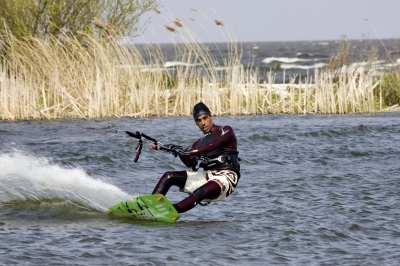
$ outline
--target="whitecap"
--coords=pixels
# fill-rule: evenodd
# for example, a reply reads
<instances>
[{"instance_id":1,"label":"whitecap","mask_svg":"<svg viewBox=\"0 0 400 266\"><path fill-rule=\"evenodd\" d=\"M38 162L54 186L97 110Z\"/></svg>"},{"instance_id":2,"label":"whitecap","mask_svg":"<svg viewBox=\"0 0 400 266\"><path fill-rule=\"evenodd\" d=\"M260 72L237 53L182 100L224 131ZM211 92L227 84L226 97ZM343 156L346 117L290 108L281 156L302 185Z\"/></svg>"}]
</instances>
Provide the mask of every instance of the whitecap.
<instances>
[{"instance_id":1,"label":"whitecap","mask_svg":"<svg viewBox=\"0 0 400 266\"><path fill-rule=\"evenodd\" d=\"M324 63L319 63L312 65L307 65L289 64L284 63L279 66L283 69L311 69L322 68L326 66L328 64Z\"/></svg>"},{"instance_id":2,"label":"whitecap","mask_svg":"<svg viewBox=\"0 0 400 266\"><path fill-rule=\"evenodd\" d=\"M262 62L267 64L278 61L280 62L287 63L302 62L315 61L319 59L305 59L294 57L295 58L287 57L269 57L264 59L263 58Z\"/></svg>"},{"instance_id":3,"label":"whitecap","mask_svg":"<svg viewBox=\"0 0 400 266\"><path fill-rule=\"evenodd\" d=\"M200 63L189 63L177 61L167 61L164 65L164 67L168 67L181 66L194 66L203 65Z\"/></svg>"}]
</instances>

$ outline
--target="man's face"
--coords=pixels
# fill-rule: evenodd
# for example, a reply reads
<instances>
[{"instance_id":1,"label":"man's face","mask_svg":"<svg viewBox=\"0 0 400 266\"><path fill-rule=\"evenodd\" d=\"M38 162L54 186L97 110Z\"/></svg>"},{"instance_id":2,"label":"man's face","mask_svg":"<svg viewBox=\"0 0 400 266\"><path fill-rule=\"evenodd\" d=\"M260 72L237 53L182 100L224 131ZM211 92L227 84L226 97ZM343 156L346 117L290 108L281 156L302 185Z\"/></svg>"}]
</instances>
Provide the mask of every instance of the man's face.
<instances>
[{"instance_id":1,"label":"man's face","mask_svg":"<svg viewBox=\"0 0 400 266\"><path fill-rule=\"evenodd\" d=\"M204 116L201 116L195 120L196 124L203 133L206 133L210 131L213 124L212 117L207 115L202 115Z\"/></svg>"}]
</instances>

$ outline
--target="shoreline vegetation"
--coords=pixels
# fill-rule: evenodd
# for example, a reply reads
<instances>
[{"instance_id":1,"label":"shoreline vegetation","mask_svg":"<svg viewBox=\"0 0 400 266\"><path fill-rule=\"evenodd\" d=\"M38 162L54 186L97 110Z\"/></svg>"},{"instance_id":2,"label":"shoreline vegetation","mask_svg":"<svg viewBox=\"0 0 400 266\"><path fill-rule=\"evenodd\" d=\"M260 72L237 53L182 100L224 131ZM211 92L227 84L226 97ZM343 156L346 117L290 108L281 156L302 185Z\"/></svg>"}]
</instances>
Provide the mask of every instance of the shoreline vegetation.
<instances>
[{"instance_id":1,"label":"shoreline vegetation","mask_svg":"<svg viewBox=\"0 0 400 266\"><path fill-rule=\"evenodd\" d=\"M283 84L275 84L273 70L269 71L267 81L260 83L257 67L241 65L241 46L233 40L226 43L229 49L223 67L224 71L219 71L212 54L208 50L206 46L198 42L193 34L183 29L174 47L180 63L171 68L165 68L167 61L160 46L156 44L144 44L144 53L134 45L122 44L119 39L111 36L97 37L83 33L78 37L66 33L46 40L30 37L20 41L5 34L0 41L1 58L0 63L0 120L121 117L180 116L189 116L195 103L202 101L206 103L215 115L294 114L335 114L368 113L399 111L400 95L400 72L398 68L398 59L387 58L390 70L378 75L373 71L373 64L377 59L377 50L372 46L356 66L351 63L351 46L347 40L343 39L337 55L333 56L329 65L322 69L315 69L314 76L300 77L290 77L290 82ZM176 35L176 28L165 27ZM395 56L385 46L388 56ZM181 27L179 20L174 27Z\"/></svg>"}]
</instances>

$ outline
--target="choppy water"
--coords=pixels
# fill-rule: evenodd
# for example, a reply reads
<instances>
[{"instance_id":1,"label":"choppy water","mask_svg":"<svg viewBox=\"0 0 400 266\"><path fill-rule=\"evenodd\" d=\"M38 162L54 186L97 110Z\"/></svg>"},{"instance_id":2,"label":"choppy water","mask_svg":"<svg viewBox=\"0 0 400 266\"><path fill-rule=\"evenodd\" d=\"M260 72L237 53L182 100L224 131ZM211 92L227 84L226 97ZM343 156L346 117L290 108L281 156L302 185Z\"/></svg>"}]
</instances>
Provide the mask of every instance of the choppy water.
<instances>
[{"instance_id":1,"label":"choppy water","mask_svg":"<svg viewBox=\"0 0 400 266\"><path fill-rule=\"evenodd\" d=\"M238 54L240 54L241 63L244 67L257 70L259 76L260 82L268 81L269 71L274 79L274 83L280 84L284 82L288 83L295 77L303 82L305 77L309 77L308 83L314 75L314 69L324 69L333 57L337 55L343 40L330 40L328 41L307 41L285 42L259 42L237 43ZM400 65L400 45L399 40L349 40L352 47L352 51L349 59L351 63L348 70L352 70L361 67L369 60L367 56L371 51L373 47L377 48L377 57L372 63L372 73L378 75ZM214 44L210 43L205 45L215 60L215 68L222 72L224 63L228 58L232 59L232 52L234 49L231 44L221 43ZM165 70L173 70L175 65L187 64L186 59L182 61L180 52L176 50L174 44L161 44L160 47L167 61L165 64ZM193 64L194 68L198 64ZM138 48L142 47L138 44Z\"/></svg>"},{"instance_id":2,"label":"choppy water","mask_svg":"<svg viewBox=\"0 0 400 266\"><path fill-rule=\"evenodd\" d=\"M240 155L242 159L242 177L236 191L224 201L204 207L199 206L184 214L176 225L116 219L105 214L107 207L129 197L150 193L164 171L184 169L178 159L168 154L157 152L146 146L138 163L133 163L136 144L122 134L106 129L111 123L131 131L139 130L162 141L188 145L201 134L190 117L138 119L132 118L91 120L73 120L0 122L0 265L332 265L397 265L400 260L400 166L399 162L400 142L400 113L385 114L333 116L266 115L260 116L214 117L216 124L230 124L235 130L239 141ZM173 203L185 195L174 189L167 195Z\"/></svg>"}]
</instances>

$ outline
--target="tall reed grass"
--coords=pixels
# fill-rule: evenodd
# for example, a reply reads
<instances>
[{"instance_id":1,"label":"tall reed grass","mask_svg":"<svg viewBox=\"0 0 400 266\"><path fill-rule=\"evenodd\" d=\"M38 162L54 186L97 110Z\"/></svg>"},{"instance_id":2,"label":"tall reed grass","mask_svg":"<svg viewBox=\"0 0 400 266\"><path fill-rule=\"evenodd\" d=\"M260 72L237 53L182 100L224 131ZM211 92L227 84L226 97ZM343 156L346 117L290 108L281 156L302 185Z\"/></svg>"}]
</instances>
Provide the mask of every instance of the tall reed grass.
<instances>
[{"instance_id":1,"label":"tall reed grass","mask_svg":"<svg viewBox=\"0 0 400 266\"><path fill-rule=\"evenodd\" d=\"M119 117L128 116L138 117L161 116L189 116L194 104L202 100L209 106L214 115L273 114L283 113L298 114L318 113L329 114L366 113L382 111L382 104L379 106L379 97L374 96L374 91L379 87L380 81L375 79L370 71L337 73L335 69L316 70L316 74L305 78L303 82L295 83L296 79L286 84L275 84L273 72L269 73L268 81L259 85L258 71L241 65L241 49L233 39L228 42L229 52L225 59L223 67L226 71L218 71L216 60L205 45L199 42L193 34L178 21L175 25L180 31L174 46L179 57L174 68L166 68L167 60L158 44L148 44L144 46L144 52L135 46L122 44L115 38L103 38L86 35L79 39L71 36L62 39L54 37L49 41L33 38L26 38L23 42L6 35L1 47L4 52L0 67L0 118L4 120L31 119L82 118Z\"/></svg>"}]
</instances>

